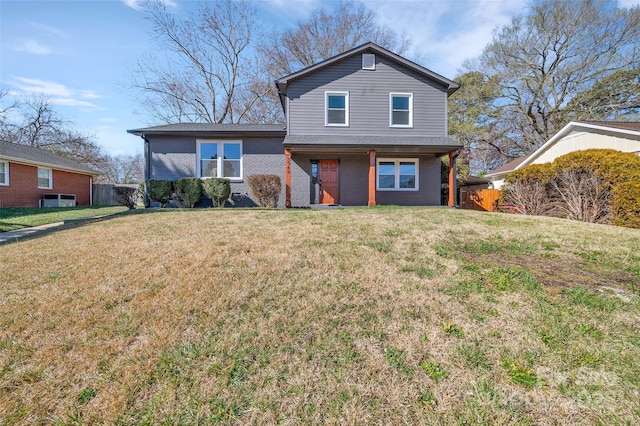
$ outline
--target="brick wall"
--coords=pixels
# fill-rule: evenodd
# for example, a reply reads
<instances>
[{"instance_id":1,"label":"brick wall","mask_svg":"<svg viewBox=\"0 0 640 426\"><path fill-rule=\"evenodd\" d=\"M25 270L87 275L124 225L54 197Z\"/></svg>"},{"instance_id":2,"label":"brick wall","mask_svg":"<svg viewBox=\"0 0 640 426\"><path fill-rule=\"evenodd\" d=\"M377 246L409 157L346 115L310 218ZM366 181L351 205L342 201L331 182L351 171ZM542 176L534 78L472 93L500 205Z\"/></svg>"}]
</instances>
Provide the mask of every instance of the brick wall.
<instances>
[{"instance_id":1,"label":"brick wall","mask_svg":"<svg viewBox=\"0 0 640 426\"><path fill-rule=\"evenodd\" d=\"M59 170L53 170L53 189L42 189L38 188L37 167L16 163L9 163L9 186L0 186L0 207L37 207L43 194L48 193L52 193L75 194L77 205L90 205L90 176Z\"/></svg>"}]
</instances>

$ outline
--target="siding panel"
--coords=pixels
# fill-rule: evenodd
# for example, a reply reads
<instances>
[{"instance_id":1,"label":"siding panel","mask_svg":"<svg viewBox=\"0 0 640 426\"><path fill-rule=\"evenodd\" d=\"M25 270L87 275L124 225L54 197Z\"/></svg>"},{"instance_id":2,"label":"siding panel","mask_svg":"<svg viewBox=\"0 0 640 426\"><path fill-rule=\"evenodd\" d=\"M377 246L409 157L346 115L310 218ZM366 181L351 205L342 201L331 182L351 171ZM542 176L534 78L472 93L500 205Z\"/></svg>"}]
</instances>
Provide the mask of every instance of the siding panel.
<instances>
[{"instance_id":1,"label":"siding panel","mask_svg":"<svg viewBox=\"0 0 640 426\"><path fill-rule=\"evenodd\" d=\"M286 93L289 99L289 115L288 119L290 135L346 134L351 135L383 135L446 136L446 128L447 94L446 87L377 54L375 71L361 69L361 58L359 54L329 67L318 71L298 80L291 81ZM349 127L325 127L325 91L349 91L350 111ZM390 128L389 123L389 96L390 92L413 93L413 128Z\"/></svg>"}]
</instances>

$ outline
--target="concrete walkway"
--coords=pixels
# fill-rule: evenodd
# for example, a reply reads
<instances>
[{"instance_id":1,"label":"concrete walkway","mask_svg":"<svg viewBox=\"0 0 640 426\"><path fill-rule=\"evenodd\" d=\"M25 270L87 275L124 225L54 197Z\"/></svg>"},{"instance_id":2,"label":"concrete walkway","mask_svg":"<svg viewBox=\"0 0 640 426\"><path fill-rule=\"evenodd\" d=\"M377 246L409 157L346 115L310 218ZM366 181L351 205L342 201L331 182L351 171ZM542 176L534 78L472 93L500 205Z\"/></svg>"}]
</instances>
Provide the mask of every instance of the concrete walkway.
<instances>
[{"instance_id":1,"label":"concrete walkway","mask_svg":"<svg viewBox=\"0 0 640 426\"><path fill-rule=\"evenodd\" d=\"M4 232L0 233L0 244L8 243L12 242L16 242L27 237L35 236L39 233L43 233L45 232L64 225L64 222L54 222L56 223L47 224L34 227L20 229L18 230Z\"/></svg>"},{"instance_id":2,"label":"concrete walkway","mask_svg":"<svg viewBox=\"0 0 640 426\"><path fill-rule=\"evenodd\" d=\"M115 213L115 214L95 216L75 219L69 219L62 222L57 222L28 228L24 228L17 230L4 232L0 232L0 245L10 243L17 242L21 240L38 236L40 234L44 234L48 232L54 231L58 228L67 228L70 226L76 226L79 224L91 222L96 222L120 215L121 213Z\"/></svg>"}]
</instances>

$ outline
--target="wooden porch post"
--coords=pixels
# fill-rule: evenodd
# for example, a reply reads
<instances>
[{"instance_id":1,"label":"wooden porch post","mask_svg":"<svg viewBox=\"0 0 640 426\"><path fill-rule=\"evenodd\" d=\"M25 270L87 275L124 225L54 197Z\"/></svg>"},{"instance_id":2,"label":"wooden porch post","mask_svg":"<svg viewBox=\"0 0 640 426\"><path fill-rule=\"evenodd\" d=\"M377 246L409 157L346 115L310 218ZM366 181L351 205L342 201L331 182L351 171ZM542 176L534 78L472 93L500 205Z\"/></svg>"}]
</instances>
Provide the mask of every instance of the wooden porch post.
<instances>
[{"instance_id":1,"label":"wooden porch post","mask_svg":"<svg viewBox=\"0 0 640 426\"><path fill-rule=\"evenodd\" d=\"M449 155L449 180L448 185L449 189L448 206L451 207L455 207L455 196L456 188L455 181L456 177L455 168L455 151L451 151L448 155Z\"/></svg>"},{"instance_id":2,"label":"wooden porch post","mask_svg":"<svg viewBox=\"0 0 640 426\"><path fill-rule=\"evenodd\" d=\"M376 156L376 150L368 150L369 162L368 188L368 206L376 206L376 191L375 178Z\"/></svg>"},{"instance_id":3,"label":"wooden porch post","mask_svg":"<svg viewBox=\"0 0 640 426\"><path fill-rule=\"evenodd\" d=\"M285 148L285 192L286 196L285 201L285 207L291 207L291 151L289 148Z\"/></svg>"}]
</instances>

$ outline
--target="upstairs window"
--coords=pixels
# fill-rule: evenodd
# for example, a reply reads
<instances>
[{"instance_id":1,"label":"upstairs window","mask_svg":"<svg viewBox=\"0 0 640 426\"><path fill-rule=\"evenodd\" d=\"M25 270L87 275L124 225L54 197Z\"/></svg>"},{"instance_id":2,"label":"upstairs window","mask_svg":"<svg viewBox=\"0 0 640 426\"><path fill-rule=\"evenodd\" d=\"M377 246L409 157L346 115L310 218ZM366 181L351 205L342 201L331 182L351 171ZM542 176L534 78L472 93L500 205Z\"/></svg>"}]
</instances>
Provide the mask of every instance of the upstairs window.
<instances>
[{"instance_id":1,"label":"upstairs window","mask_svg":"<svg viewBox=\"0 0 640 426\"><path fill-rule=\"evenodd\" d=\"M242 179L242 143L238 141L198 141L198 176L201 178L226 178L237 181Z\"/></svg>"},{"instance_id":2,"label":"upstairs window","mask_svg":"<svg viewBox=\"0 0 640 426\"><path fill-rule=\"evenodd\" d=\"M9 163L5 161L0 161L0 185L9 185L9 168L8 170Z\"/></svg>"},{"instance_id":3,"label":"upstairs window","mask_svg":"<svg viewBox=\"0 0 640 426\"><path fill-rule=\"evenodd\" d=\"M418 191L418 159L377 159L377 190L384 191Z\"/></svg>"},{"instance_id":4,"label":"upstairs window","mask_svg":"<svg viewBox=\"0 0 640 426\"><path fill-rule=\"evenodd\" d=\"M38 188L45 189L52 189L52 170L48 168L44 168L38 167Z\"/></svg>"},{"instance_id":5,"label":"upstairs window","mask_svg":"<svg viewBox=\"0 0 640 426\"><path fill-rule=\"evenodd\" d=\"M325 126L349 126L349 92L326 92L326 103Z\"/></svg>"},{"instance_id":6,"label":"upstairs window","mask_svg":"<svg viewBox=\"0 0 640 426\"><path fill-rule=\"evenodd\" d=\"M413 95L410 93L390 93L390 127L413 127Z\"/></svg>"}]
</instances>

